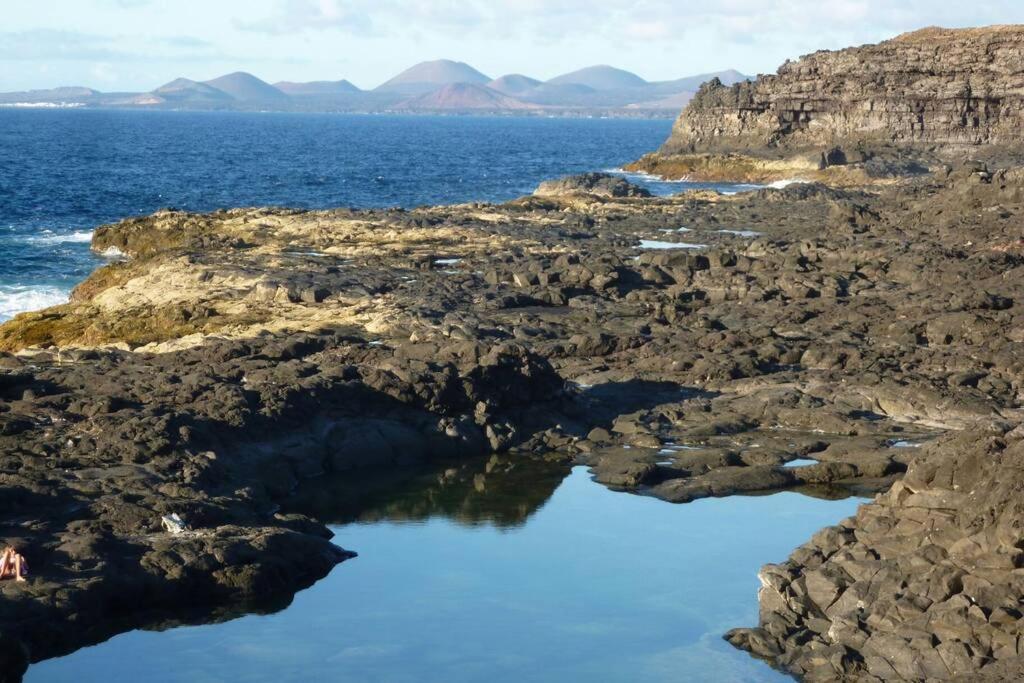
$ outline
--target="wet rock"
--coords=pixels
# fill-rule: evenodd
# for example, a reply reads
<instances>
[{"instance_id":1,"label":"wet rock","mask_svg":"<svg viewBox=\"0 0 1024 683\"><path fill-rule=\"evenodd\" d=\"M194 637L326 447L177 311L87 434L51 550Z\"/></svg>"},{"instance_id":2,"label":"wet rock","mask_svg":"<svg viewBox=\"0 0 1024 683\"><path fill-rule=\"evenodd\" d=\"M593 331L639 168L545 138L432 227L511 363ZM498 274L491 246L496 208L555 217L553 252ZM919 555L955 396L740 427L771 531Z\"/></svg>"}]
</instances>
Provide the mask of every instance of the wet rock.
<instances>
[{"instance_id":1,"label":"wet rock","mask_svg":"<svg viewBox=\"0 0 1024 683\"><path fill-rule=\"evenodd\" d=\"M642 198L651 196L649 191L620 177L602 173L587 173L579 175L570 176L557 180L543 182L537 189L534 194L539 197L553 197L579 194L583 194L614 198L638 197Z\"/></svg>"},{"instance_id":2,"label":"wet rock","mask_svg":"<svg viewBox=\"0 0 1024 683\"><path fill-rule=\"evenodd\" d=\"M650 483L657 477L658 468L654 463L636 459L629 451L607 454L597 461L592 470L597 481L610 486L629 489L636 488L642 485Z\"/></svg>"}]
</instances>

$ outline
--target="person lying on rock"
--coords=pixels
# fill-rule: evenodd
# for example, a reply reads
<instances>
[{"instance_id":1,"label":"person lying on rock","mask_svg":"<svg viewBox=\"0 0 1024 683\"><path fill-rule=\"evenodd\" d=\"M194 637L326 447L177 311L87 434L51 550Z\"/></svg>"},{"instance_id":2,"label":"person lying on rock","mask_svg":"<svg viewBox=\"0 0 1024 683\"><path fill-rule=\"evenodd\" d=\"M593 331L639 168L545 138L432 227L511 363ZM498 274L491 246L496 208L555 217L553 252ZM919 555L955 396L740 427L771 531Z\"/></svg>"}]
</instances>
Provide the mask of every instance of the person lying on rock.
<instances>
[{"instance_id":1,"label":"person lying on rock","mask_svg":"<svg viewBox=\"0 0 1024 683\"><path fill-rule=\"evenodd\" d=\"M12 547L8 546L0 556L0 580L14 577L16 581L24 582L28 572L28 565L24 557L20 554Z\"/></svg>"}]
</instances>

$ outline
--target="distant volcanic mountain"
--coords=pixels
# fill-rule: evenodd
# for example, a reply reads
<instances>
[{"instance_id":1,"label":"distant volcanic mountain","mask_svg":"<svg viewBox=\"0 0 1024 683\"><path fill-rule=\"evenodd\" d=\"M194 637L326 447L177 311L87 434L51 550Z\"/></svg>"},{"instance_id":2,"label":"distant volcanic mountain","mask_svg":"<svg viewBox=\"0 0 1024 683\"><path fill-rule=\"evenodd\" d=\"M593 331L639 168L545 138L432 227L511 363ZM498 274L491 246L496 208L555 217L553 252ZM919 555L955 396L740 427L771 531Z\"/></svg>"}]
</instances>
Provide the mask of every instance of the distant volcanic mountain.
<instances>
[{"instance_id":1,"label":"distant volcanic mountain","mask_svg":"<svg viewBox=\"0 0 1024 683\"><path fill-rule=\"evenodd\" d=\"M524 110L538 107L501 93L485 86L468 83L457 83L444 86L438 90L412 98L401 105L403 109L432 111L439 110L455 111L460 110L486 110L495 111Z\"/></svg>"},{"instance_id":2,"label":"distant volcanic mountain","mask_svg":"<svg viewBox=\"0 0 1024 683\"><path fill-rule=\"evenodd\" d=\"M694 93L690 91L683 91L665 97L634 103L630 103L627 107L633 109L672 110L677 110L681 111L694 97Z\"/></svg>"},{"instance_id":3,"label":"distant volcanic mountain","mask_svg":"<svg viewBox=\"0 0 1024 683\"><path fill-rule=\"evenodd\" d=\"M198 104L202 103L223 104L231 102L234 98L229 94L217 88L207 84L198 82L185 78L179 78L155 89L151 94L159 100L181 104Z\"/></svg>"},{"instance_id":4,"label":"distant volcanic mountain","mask_svg":"<svg viewBox=\"0 0 1024 683\"><path fill-rule=\"evenodd\" d=\"M723 84L731 86L736 83L747 80L747 76L735 70L726 70L681 78L676 80L656 82L649 84L654 88L662 91L674 93L681 92L696 92L702 84L717 77Z\"/></svg>"},{"instance_id":5,"label":"distant volcanic mountain","mask_svg":"<svg viewBox=\"0 0 1024 683\"><path fill-rule=\"evenodd\" d=\"M376 92L395 92L410 95L417 95L427 93L446 85L458 83L466 83L478 85L486 85L492 80L466 63L447 60L437 60L418 64L404 71L376 88Z\"/></svg>"},{"instance_id":6,"label":"distant volcanic mountain","mask_svg":"<svg viewBox=\"0 0 1024 683\"><path fill-rule=\"evenodd\" d=\"M204 110L339 112L434 111L446 112L467 111L574 113L641 116L675 115L691 99L701 83L715 78L727 85L747 79L733 70L650 83L634 73L606 65L588 67L544 81L521 74L508 74L493 80L468 64L444 59L419 63L371 90L362 90L346 80L300 82L283 80L272 85L249 73L239 71L202 82L180 77L147 93L103 93L87 88L69 87L22 92L0 93L0 106L45 106L154 108Z\"/></svg>"},{"instance_id":7,"label":"distant volcanic mountain","mask_svg":"<svg viewBox=\"0 0 1024 683\"><path fill-rule=\"evenodd\" d=\"M582 69L550 79L547 83L551 85L582 85L597 91L620 90L642 88L648 85L647 81L633 73L605 65L599 65Z\"/></svg>"},{"instance_id":8,"label":"distant volcanic mountain","mask_svg":"<svg viewBox=\"0 0 1024 683\"><path fill-rule=\"evenodd\" d=\"M535 103L553 106L575 106L584 105L593 99L597 91L590 87L582 84L573 84L569 83L561 84L546 82L527 92L522 94L523 97Z\"/></svg>"},{"instance_id":9,"label":"distant volcanic mountain","mask_svg":"<svg viewBox=\"0 0 1024 683\"><path fill-rule=\"evenodd\" d=\"M274 83L273 87L290 96L314 96L318 97L356 94L364 92L347 80L327 81L295 82L285 81Z\"/></svg>"},{"instance_id":10,"label":"distant volcanic mountain","mask_svg":"<svg viewBox=\"0 0 1024 683\"><path fill-rule=\"evenodd\" d=\"M500 92L504 94L514 96L523 94L541 85L541 81L519 74L509 74L496 79L487 84L490 89Z\"/></svg>"},{"instance_id":11,"label":"distant volcanic mountain","mask_svg":"<svg viewBox=\"0 0 1024 683\"><path fill-rule=\"evenodd\" d=\"M75 100L92 98L100 94L99 91L86 87L58 87L53 89L41 90L33 90L26 93L29 97L46 99L51 98L59 98L69 100Z\"/></svg>"},{"instance_id":12,"label":"distant volcanic mountain","mask_svg":"<svg viewBox=\"0 0 1024 683\"><path fill-rule=\"evenodd\" d=\"M270 102L286 100L288 96L284 93L266 82L246 72L235 72L205 82L205 84L226 93L240 102Z\"/></svg>"}]
</instances>

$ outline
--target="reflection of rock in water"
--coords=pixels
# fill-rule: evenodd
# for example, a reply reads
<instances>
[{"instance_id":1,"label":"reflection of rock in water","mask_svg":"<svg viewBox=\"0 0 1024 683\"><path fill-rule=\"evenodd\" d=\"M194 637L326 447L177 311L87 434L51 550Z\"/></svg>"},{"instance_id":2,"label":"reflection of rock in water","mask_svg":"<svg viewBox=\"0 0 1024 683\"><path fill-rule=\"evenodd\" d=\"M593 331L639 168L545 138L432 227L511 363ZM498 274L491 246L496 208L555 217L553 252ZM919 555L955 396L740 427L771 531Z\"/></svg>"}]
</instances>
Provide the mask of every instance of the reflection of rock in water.
<instances>
[{"instance_id":1,"label":"reflection of rock in water","mask_svg":"<svg viewBox=\"0 0 1024 683\"><path fill-rule=\"evenodd\" d=\"M301 511L329 524L383 521L412 521L443 517L468 526L489 523L501 527L519 527L547 501L571 469L566 461L525 457L492 456L478 459L436 462L417 470L382 469L374 472L361 472L358 478L343 474L312 480L303 485L286 506L291 511Z\"/></svg>"},{"instance_id":2,"label":"reflection of rock in water","mask_svg":"<svg viewBox=\"0 0 1024 683\"><path fill-rule=\"evenodd\" d=\"M793 487L790 491L813 498L826 501L837 501L855 497L869 499L892 484L896 477L888 478L871 479L846 483L809 485ZM768 492L768 496L777 492Z\"/></svg>"}]
</instances>

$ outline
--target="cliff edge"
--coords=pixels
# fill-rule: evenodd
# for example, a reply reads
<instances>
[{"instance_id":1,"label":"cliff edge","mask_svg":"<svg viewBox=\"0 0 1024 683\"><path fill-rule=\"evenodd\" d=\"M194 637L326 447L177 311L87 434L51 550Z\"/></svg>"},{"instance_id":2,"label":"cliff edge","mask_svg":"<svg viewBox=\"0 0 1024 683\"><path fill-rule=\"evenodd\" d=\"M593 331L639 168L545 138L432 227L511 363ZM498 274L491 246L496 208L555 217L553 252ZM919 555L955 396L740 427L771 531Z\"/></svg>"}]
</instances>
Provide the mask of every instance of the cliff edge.
<instances>
[{"instance_id":1,"label":"cliff edge","mask_svg":"<svg viewBox=\"0 0 1024 683\"><path fill-rule=\"evenodd\" d=\"M876 44L831 51L819 51L784 64L775 74L727 86L715 80L705 83L677 121L668 140L658 152L638 162L637 169L677 177L689 175L708 177L735 172L743 179L767 179L794 172L813 175L831 168L853 166L873 177L903 175L929 163L979 155L991 158L1019 147L1024 126L1024 25L1010 25L970 29L925 28Z\"/></svg>"}]
</instances>

